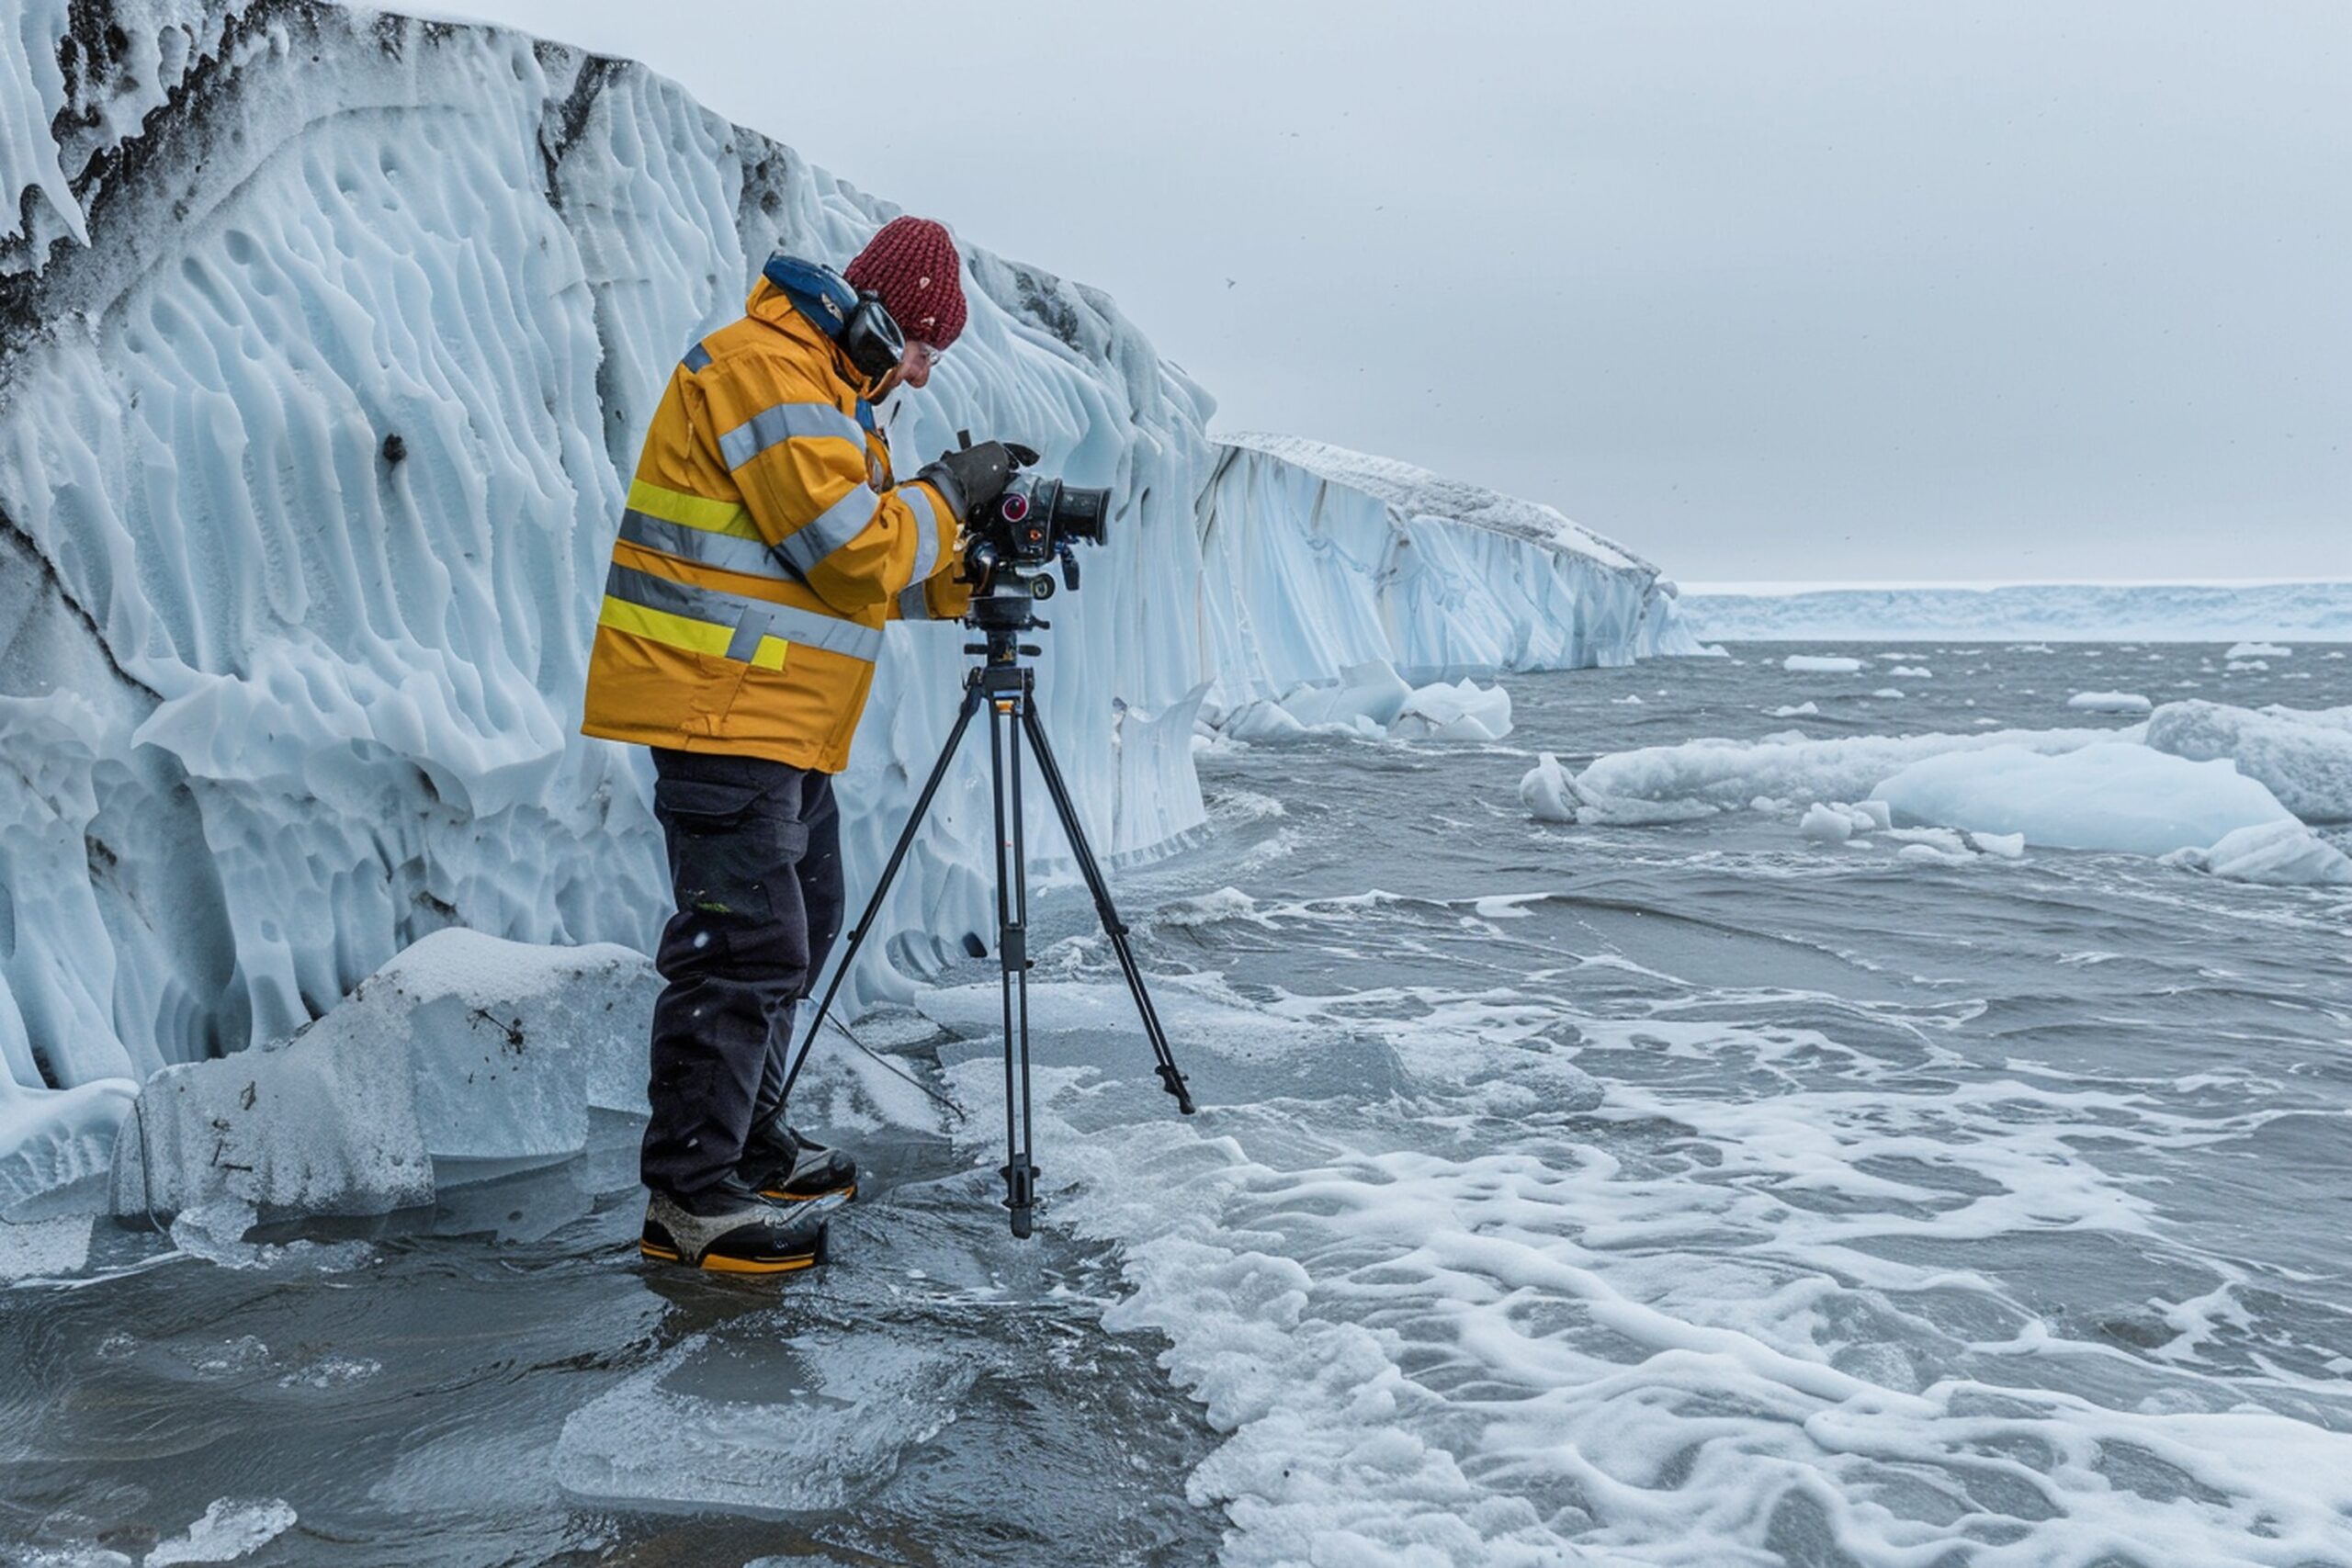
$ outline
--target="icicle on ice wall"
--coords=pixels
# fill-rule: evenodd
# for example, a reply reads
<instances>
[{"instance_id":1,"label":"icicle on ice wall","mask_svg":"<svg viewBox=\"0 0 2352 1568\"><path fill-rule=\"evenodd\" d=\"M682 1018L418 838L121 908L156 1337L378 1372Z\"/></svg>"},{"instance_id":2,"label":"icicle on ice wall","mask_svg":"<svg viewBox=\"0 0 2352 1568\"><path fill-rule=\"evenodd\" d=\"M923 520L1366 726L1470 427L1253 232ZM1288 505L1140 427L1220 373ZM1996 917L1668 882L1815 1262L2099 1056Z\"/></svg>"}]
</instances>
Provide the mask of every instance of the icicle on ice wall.
<instances>
[{"instance_id":1,"label":"icicle on ice wall","mask_svg":"<svg viewBox=\"0 0 2352 1568\"><path fill-rule=\"evenodd\" d=\"M708 112L644 68L507 33L301 4L28 0L0 39L0 1209L104 1169L113 1122L147 1074L288 1033L414 940L451 924L530 942L650 944L666 902L641 754L577 737L581 681L623 480L663 378L689 342L732 317L772 247L844 262L894 209ZM1397 513L1393 491L1346 491L1262 445L1201 506L1222 452L1204 433L1212 404L1096 291L975 253L970 326L925 392L903 396L892 439L910 467L972 431L1030 440L1069 480L1116 490L1113 544L1091 558L1084 592L1056 601L1040 681L1046 717L1100 849L1143 853L1202 820L1189 749L1193 706L1207 684L1329 679L1363 652L1425 672L1622 659L1676 647L1655 572L1620 551ZM877 863L951 717L965 660L956 628L894 626L844 791L853 878ZM985 786L976 756L944 795L888 915L900 964L986 924ZM1305 559L1339 529L1381 581L1266 578L1261 564ZM867 992L904 984L877 965Z\"/></svg>"}]
</instances>

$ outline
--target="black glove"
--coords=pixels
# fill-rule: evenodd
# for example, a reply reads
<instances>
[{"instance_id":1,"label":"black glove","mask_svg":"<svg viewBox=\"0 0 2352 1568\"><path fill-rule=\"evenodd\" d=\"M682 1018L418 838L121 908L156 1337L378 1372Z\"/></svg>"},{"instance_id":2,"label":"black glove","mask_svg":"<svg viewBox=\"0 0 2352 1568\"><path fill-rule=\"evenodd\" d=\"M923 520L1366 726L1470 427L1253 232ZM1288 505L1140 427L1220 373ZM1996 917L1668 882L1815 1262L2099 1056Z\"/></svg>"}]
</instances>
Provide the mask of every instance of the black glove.
<instances>
[{"instance_id":1,"label":"black glove","mask_svg":"<svg viewBox=\"0 0 2352 1568\"><path fill-rule=\"evenodd\" d=\"M915 477L938 488L959 520L967 522L1002 495L1018 468L1033 466L1039 461L1039 453L1024 446L992 441L943 454L938 460L921 470Z\"/></svg>"}]
</instances>

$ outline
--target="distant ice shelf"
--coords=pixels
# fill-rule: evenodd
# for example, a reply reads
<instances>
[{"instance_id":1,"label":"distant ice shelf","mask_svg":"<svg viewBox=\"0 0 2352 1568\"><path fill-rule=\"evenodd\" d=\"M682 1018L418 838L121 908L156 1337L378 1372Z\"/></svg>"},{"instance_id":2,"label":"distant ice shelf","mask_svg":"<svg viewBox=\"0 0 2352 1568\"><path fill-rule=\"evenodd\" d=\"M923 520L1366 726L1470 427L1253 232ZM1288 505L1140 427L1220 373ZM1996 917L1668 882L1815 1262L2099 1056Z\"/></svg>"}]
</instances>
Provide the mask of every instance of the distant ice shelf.
<instances>
[{"instance_id":1,"label":"distant ice shelf","mask_svg":"<svg viewBox=\"0 0 2352 1568\"><path fill-rule=\"evenodd\" d=\"M1949 639L2232 643L2246 638L2352 642L2352 574L2342 580L2188 582L1889 583L1726 582L1688 583L1681 602L1688 626L1698 637L1723 641L1827 641Z\"/></svg>"},{"instance_id":2,"label":"distant ice shelf","mask_svg":"<svg viewBox=\"0 0 2352 1568\"><path fill-rule=\"evenodd\" d=\"M739 311L759 262L775 247L843 263L895 209L706 109L644 67L507 32L287 0L25 0L0 45L0 1213L103 1184L116 1123L153 1074L291 1036L415 941L451 926L533 944L650 946L667 904L643 753L577 736L582 680L613 530L643 424L679 353ZM1509 714L1460 678L1698 651L1657 568L1545 506L1292 437L1208 435L1213 402L1097 290L973 250L970 325L930 385L891 413L896 452L918 463L966 429L1027 439L1069 481L1116 491L1111 542L1050 616L1040 701L1090 832L1113 863L1158 852L1204 822L1192 750L1202 708L1355 690L1371 666L1444 708L1417 721L1432 735L1498 734ZM952 717L965 658L955 628L893 626L842 795L853 882L877 864ZM974 747L933 808L857 989L887 996L989 918L986 763ZM1041 818L1031 842L1057 853L1059 832Z\"/></svg>"}]
</instances>

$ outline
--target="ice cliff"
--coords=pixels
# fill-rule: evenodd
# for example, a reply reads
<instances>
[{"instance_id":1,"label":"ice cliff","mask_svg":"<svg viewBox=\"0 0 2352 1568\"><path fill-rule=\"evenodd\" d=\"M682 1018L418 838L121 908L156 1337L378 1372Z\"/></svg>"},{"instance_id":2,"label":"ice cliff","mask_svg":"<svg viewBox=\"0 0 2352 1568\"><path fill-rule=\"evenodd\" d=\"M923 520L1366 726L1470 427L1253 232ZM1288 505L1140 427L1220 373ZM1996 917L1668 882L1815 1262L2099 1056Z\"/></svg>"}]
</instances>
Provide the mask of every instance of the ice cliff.
<instances>
[{"instance_id":1,"label":"ice cliff","mask_svg":"<svg viewBox=\"0 0 2352 1568\"><path fill-rule=\"evenodd\" d=\"M758 263L776 246L842 262L894 210L636 65L506 33L281 0L11 0L0 49L0 1214L94 1185L135 1087L158 1070L286 1037L415 940L452 925L531 943L650 945L665 901L642 756L576 735L580 687L612 528L642 423L684 345L737 313ZM1544 509L1329 447L1206 433L1213 403L1096 290L975 252L970 328L931 383L893 415L901 457L927 457L964 428L1033 441L1070 481L1116 489L1114 541L1055 609L1041 684L1047 720L1102 850L1144 853L1201 822L1190 751L1195 706L1332 681L1373 660L1421 679L1693 650L1656 569ZM846 788L853 876L876 863L950 718L964 660L953 628L894 628ZM983 774L970 765L943 800L889 915L901 965L985 921ZM901 983L877 965L867 994Z\"/></svg>"}]
</instances>

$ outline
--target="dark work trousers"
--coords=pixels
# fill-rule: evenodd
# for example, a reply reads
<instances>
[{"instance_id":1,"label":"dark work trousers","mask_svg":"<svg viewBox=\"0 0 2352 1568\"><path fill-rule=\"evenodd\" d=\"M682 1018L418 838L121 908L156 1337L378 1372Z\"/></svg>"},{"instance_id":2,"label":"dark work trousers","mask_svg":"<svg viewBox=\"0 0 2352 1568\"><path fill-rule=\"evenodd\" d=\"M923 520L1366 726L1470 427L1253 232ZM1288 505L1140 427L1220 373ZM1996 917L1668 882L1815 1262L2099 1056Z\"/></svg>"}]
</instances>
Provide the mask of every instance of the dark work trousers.
<instances>
[{"instance_id":1,"label":"dark work trousers","mask_svg":"<svg viewBox=\"0 0 2352 1568\"><path fill-rule=\"evenodd\" d=\"M655 964L667 984L653 1008L649 1122L642 1144L641 1174L646 1186L691 1204L733 1179L750 1128L779 1108L793 1004L808 991L839 931L843 899L838 816L830 775L763 759L656 749L655 814L664 830L677 909L663 931Z\"/></svg>"}]
</instances>

